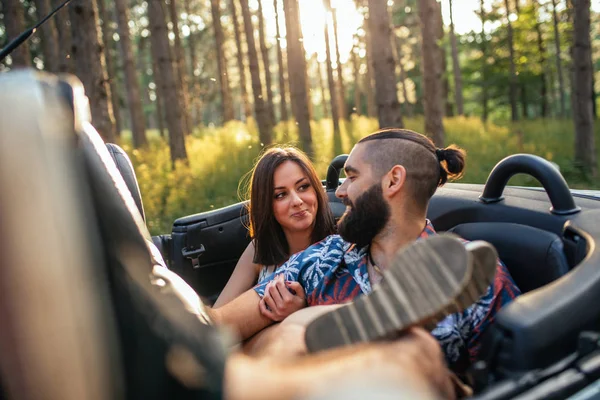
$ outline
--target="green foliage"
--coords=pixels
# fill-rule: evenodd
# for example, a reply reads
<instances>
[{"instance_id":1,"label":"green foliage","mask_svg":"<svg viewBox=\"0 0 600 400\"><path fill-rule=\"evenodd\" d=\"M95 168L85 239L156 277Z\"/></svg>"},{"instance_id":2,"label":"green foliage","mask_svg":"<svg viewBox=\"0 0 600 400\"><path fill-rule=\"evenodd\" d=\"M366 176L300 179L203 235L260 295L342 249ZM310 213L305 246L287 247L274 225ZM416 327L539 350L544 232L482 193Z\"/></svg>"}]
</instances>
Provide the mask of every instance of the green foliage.
<instances>
[{"instance_id":1,"label":"green foliage","mask_svg":"<svg viewBox=\"0 0 600 400\"><path fill-rule=\"evenodd\" d=\"M143 198L148 226L153 234L170 232L173 221L180 217L229 205L245 198L240 182L252 167L262 149L258 141L254 122L250 121L248 125L238 122L232 122L223 127L202 129L186 139L190 165L179 164L174 171L171 166L168 144L156 131L149 131L149 148L133 150L126 131L123 146L130 156L135 167ZM600 180L593 181L579 173L573 164L573 126L571 121L555 120L534 120L502 125L491 123L484 124L478 117L455 117L444 120L448 144L455 143L468 151L466 176L460 181L466 183L484 183L494 165L505 156L521 152L537 154L558 164L571 187L600 188ZM377 129L377 120L353 116L352 120L342 124L342 139L336 150L334 144L331 120L312 121L313 139L315 150L314 162L319 175L324 179L330 160L336 155L349 152L356 141ZM297 144L297 133L293 122L279 124L275 129L275 136L278 143ZM423 131L423 117L405 119L406 128ZM518 175L509 182L515 185L539 185L534 179ZM597 127L597 140L600 140L600 127Z\"/></svg>"}]
</instances>

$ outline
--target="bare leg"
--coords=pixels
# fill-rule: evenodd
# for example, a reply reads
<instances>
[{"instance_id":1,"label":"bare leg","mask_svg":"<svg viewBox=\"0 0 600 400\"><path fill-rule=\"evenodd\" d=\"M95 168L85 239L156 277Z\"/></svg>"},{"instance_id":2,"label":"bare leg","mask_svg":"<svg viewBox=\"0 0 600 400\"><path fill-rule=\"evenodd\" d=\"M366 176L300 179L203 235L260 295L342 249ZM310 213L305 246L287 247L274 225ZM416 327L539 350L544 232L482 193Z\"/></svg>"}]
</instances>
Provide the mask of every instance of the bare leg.
<instances>
[{"instance_id":1,"label":"bare leg","mask_svg":"<svg viewBox=\"0 0 600 400\"><path fill-rule=\"evenodd\" d=\"M341 306L342 305L328 305L326 306L315 306L302 309L292 314L280 323L266 328L255 335L243 344L243 349L244 353L255 357L291 357L304 355L308 352L304 340L304 335L307 325L316 318L321 315Z\"/></svg>"},{"instance_id":2,"label":"bare leg","mask_svg":"<svg viewBox=\"0 0 600 400\"><path fill-rule=\"evenodd\" d=\"M335 349L299 358L269 357L258 359L241 354L232 355L227 364L225 375L225 396L229 399L277 399L300 398L332 389L332 384L341 386L358 381L381 385L394 386L400 395L404 389L417 394L419 399L455 399L455 393L439 345L435 339L422 329L415 328L410 330L400 338L391 342L367 343Z\"/></svg>"}]
</instances>

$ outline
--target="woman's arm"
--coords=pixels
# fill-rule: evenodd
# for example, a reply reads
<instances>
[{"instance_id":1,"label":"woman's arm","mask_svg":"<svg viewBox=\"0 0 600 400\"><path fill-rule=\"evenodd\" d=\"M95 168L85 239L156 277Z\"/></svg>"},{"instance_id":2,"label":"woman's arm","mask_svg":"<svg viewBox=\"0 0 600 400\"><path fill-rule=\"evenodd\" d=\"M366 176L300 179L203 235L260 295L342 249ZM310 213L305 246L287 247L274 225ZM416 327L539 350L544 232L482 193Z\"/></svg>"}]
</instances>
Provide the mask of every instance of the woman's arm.
<instances>
[{"instance_id":1,"label":"woman's arm","mask_svg":"<svg viewBox=\"0 0 600 400\"><path fill-rule=\"evenodd\" d=\"M246 249L238 261L232 274L225 287L214 304L214 308L218 308L228 303L253 287L257 280L258 276L259 266L253 262L255 252L255 248L253 242L251 242Z\"/></svg>"}]
</instances>

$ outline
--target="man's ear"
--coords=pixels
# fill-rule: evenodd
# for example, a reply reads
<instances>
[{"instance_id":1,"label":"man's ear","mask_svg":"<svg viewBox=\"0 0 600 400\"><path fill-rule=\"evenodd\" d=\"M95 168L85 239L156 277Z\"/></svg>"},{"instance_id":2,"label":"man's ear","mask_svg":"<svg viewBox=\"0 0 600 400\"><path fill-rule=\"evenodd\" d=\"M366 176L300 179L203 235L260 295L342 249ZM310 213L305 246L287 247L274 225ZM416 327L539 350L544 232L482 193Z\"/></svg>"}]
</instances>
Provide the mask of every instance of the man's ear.
<instances>
[{"instance_id":1,"label":"man's ear","mask_svg":"<svg viewBox=\"0 0 600 400\"><path fill-rule=\"evenodd\" d=\"M385 176L383 184L384 184L383 190L385 194L389 196L393 196L397 193L404 187L406 180L406 170L404 166L400 165L395 165Z\"/></svg>"}]
</instances>

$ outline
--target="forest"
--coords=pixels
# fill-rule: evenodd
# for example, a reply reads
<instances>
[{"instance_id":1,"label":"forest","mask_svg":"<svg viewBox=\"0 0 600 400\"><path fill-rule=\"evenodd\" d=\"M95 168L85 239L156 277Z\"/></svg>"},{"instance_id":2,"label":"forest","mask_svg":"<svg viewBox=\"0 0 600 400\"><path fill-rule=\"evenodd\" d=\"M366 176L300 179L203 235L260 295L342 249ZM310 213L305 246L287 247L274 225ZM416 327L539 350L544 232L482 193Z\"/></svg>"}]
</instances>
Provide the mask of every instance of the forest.
<instances>
[{"instance_id":1,"label":"forest","mask_svg":"<svg viewBox=\"0 0 600 400\"><path fill-rule=\"evenodd\" d=\"M439 147L454 143L468 150L467 170L462 182L483 183L496 162L513 153L534 153L556 163L572 188L600 189L598 169L600 66L600 0L126 0L72 0L0 64L0 73L27 66L52 73L74 73L82 82L90 101L92 122L106 142L119 143L130 155L140 183L149 228L153 234L169 232L173 219L243 200L248 171L264 147L291 143L309 154L322 178L332 157L349 151L357 140L381 127L405 127L428 135ZM0 0L0 48L59 6L65 0ZM533 179L516 176L510 184L538 185Z\"/></svg>"}]
</instances>

